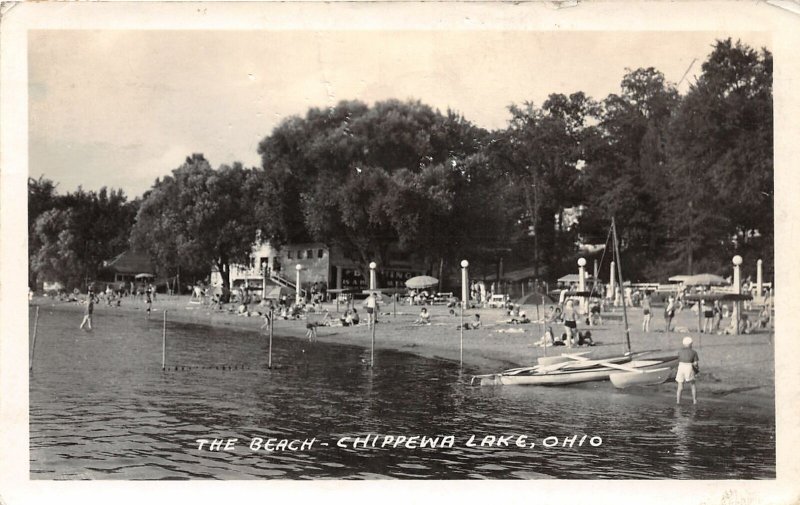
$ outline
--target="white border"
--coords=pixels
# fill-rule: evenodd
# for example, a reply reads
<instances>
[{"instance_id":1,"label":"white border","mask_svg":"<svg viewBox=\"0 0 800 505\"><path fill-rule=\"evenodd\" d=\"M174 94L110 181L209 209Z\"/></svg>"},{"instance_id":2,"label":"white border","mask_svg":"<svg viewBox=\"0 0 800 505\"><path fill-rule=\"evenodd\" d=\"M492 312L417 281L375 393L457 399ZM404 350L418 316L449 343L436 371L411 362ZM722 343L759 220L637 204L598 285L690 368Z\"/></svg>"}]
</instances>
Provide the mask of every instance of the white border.
<instances>
[{"instance_id":1,"label":"white border","mask_svg":"<svg viewBox=\"0 0 800 505\"><path fill-rule=\"evenodd\" d=\"M587 501L594 503L798 503L800 459L793 454L798 445L799 368L796 363L798 317L797 304L788 296L797 291L799 271L788 261L798 241L796 195L800 180L796 166L800 157L796 116L800 110L797 90L800 85L800 17L777 7L756 3L711 2L655 3L594 3L562 8L553 3L201 3L42 3L4 4L0 30L1 59L0 112L0 319L3 328L0 343L0 499L8 504L65 502L100 503L112 496L119 502L181 503L188 491L193 499L211 504L225 501L294 499L311 492L319 500L445 501L467 498L492 503ZM478 30L765 31L772 32L775 62L776 274L778 292L776 350L778 477L776 481L687 481L641 482L635 481L429 482L306 482L284 481L254 482L58 482L29 480L27 425L27 317L26 205L27 151L27 29L145 29L391 30Z\"/></svg>"}]
</instances>

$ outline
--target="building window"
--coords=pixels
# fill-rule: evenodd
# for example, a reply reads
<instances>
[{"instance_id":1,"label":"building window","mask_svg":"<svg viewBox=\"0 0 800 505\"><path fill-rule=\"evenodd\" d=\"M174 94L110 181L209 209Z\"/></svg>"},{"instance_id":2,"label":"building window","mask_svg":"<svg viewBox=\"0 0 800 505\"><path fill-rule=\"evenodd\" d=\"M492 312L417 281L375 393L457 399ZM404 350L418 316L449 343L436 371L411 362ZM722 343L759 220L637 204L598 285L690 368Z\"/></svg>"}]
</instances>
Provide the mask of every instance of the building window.
<instances>
[{"instance_id":1,"label":"building window","mask_svg":"<svg viewBox=\"0 0 800 505\"><path fill-rule=\"evenodd\" d=\"M321 259L322 257L323 259L323 249L318 249L317 257Z\"/></svg>"},{"instance_id":2,"label":"building window","mask_svg":"<svg viewBox=\"0 0 800 505\"><path fill-rule=\"evenodd\" d=\"M313 250L310 250L310 249L306 251L306 258L308 259L312 259L313 257Z\"/></svg>"},{"instance_id":3,"label":"building window","mask_svg":"<svg viewBox=\"0 0 800 505\"><path fill-rule=\"evenodd\" d=\"M292 252L291 250L287 250L287 257L288 259L292 259Z\"/></svg>"}]
</instances>

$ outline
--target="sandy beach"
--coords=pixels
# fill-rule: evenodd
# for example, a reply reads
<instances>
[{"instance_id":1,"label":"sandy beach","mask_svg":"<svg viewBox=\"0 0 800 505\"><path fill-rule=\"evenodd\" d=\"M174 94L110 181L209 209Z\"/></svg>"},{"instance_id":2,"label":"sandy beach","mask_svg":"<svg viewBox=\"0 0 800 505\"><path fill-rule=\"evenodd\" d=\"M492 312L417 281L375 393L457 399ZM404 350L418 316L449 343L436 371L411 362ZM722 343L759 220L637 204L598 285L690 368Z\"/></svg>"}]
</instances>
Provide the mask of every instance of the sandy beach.
<instances>
[{"instance_id":1,"label":"sandy beach","mask_svg":"<svg viewBox=\"0 0 800 505\"><path fill-rule=\"evenodd\" d=\"M637 308L628 310L632 351L659 350L661 355L680 349L682 339L689 334L700 357L699 388L703 397L766 408L774 405L775 384L773 335L766 329L745 335L702 334L697 330L697 314L688 309L678 312L673 322L673 332L665 333L661 309L655 307L650 333L642 332L642 312ZM526 306L522 308L534 322L527 324L508 324L509 317L503 309L472 309L464 312L464 321L479 312L482 322L482 329L463 331L463 358L466 366L479 373L493 373L509 367L535 364L537 357L564 353L565 347L545 348L536 345L542 334L542 325L536 322L536 308ZM379 323L376 327L376 348L397 350L425 357L459 361L459 315L449 315L449 309L443 306L427 307L432 314L430 326L412 325L421 307L388 303L380 307ZM221 328L230 327L257 332L264 322L262 317L243 317L227 311L219 311L192 301L188 296L159 296L153 304L151 317L161 319L163 310L167 310L167 321L208 325ZM596 326L579 325L579 330L589 329L597 346L581 349L593 351L593 356L601 357L623 352L625 336L619 310L616 317ZM317 331L319 341L352 345L370 348L371 334L367 324L353 327L319 327ZM95 314L119 313L144 318L145 306L143 302L125 299L120 307L110 307L101 303L95 306ZM275 335L305 339L307 321L275 319ZM36 297L31 304L56 310L76 312L76 328L84 305L72 302L59 302L47 297ZM674 391L674 383L667 383L655 388L661 392ZM332 316L336 316L336 304L325 304ZM563 329L556 324L553 328L558 335ZM364 318L366 311L358 310ZM320 319L312 315L310 321ZM726 318L721 326L729 324Z\"/></svg>"}]
</instances>

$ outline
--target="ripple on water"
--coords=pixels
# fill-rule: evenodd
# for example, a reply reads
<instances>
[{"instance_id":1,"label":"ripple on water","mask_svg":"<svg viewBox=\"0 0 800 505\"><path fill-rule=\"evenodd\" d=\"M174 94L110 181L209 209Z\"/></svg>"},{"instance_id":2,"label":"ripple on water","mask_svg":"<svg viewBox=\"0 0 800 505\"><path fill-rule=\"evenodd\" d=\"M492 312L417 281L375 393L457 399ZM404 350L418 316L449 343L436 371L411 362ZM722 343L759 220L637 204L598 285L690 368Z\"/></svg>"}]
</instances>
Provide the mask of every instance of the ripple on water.
<instances>
[{"instance_id":1,"label":"ripple on water","mask_svg":"<svg viewBox=\"0 0 800 505\"><path fill-rule=\"evenodd\" d=\"M45 310L40 316L35 367L30 379L31 479L260 479L281 478L402 479L679 478L775 478L774 414L723 407L674 408L670 397L612 391L608 384L596 383L573 388L473 388L458 380L458 367L447 362L427 360L390 351L377 352L375 370L362 365L363 349L275 337L272 361L282 368L267 370L264 339L253 333L170 323L167 350L168 361L189 369L162 373L160 322L105 313L99 308L93 334L79 333L73 315ZM453 448L341 448L334 445L341 436L362 437L366 434L452 436L457 440ZM251 452L247 445L252 437L301 439L314 437L329 444L304 452ZM467 447L464 443L473 433L476 437L523 434L536 441L536 447ZM550 435L562 438L585 434L602 436L602 446L542 448L540 440ZM197 438L239 438L239 446L233 452L197 451ZM206 368L222 364L247 365L237 371Z\"/></svg>"}]
</instances>

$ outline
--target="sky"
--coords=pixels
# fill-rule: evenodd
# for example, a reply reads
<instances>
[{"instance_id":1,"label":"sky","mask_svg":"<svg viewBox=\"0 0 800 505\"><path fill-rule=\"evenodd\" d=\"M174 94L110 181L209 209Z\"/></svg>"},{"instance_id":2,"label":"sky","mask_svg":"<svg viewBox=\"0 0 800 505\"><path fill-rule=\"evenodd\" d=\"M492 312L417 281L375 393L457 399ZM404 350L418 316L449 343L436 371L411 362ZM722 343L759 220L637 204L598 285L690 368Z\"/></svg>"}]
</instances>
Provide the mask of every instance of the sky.
<instances>
[{"instance_id":1,"label":"sky","mask_svg":"<svg viewBox=\"0 0 800 505\"><path fill-rule=\"evenodd\" d=\"M29 176L53 179L60 194L77 189L122 188L129 197L140 196L158 178L179 167L188 154L202 152L214 167L239 161L248 166L261 165L256 146L285 117L304 114L311 107L329 107L342 100L358 99L370 104L388 98L417 99L443 112L451 108L485 129L503 128L509 118L507 106L528 101L541 104L548 94L581 91L598 100L618 90L627 68L654 67L664 73L667 80L676 84L692 65L679 90L685 92L718 38L733 37L755 48L770 47L770 35L762 32L667 32L403 31L237 31L41 30L28 32Z\"/></svg>"}]
</instances>

